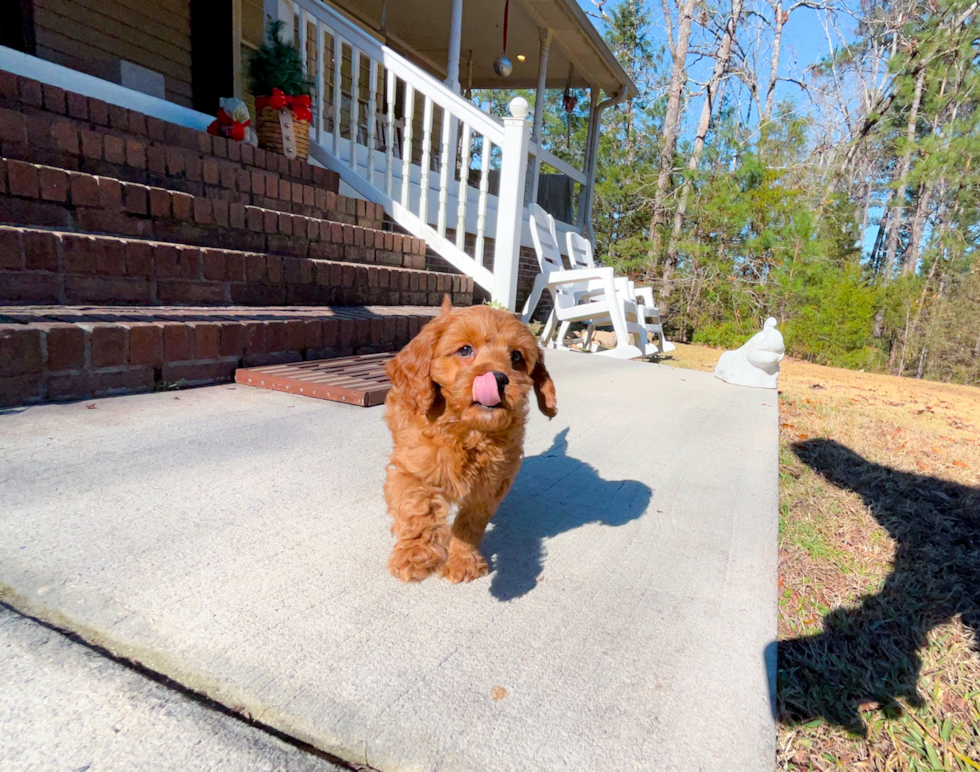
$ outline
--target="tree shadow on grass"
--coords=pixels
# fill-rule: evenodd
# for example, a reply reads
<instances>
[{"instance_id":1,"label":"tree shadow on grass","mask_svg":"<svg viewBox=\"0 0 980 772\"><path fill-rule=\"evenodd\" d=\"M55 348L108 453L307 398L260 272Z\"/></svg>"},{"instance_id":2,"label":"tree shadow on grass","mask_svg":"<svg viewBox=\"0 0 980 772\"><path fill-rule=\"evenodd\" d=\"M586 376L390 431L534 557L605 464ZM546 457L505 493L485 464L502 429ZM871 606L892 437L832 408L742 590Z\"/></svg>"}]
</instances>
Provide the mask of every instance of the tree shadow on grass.
<instances>
[{"instance_id":1,"label":"tree shadow on grass","mask_svg":"<svg viewBox=\"0 0 980 772\"><path fill-rule=\"evenodd\" d=\"M889 716L901 713L900 699L919 707L924 702L915 685L922 665L918 652L926 647L928 631L960 615L965 625L980 633L980 490L931 477L902 472L867 461L849 449L831 440L811 440L793 445L798 457L832 484L859 493L875 518L898 544L893 569L879 594L864 597L856 609L837 608L824 619L824 633L778 643L777 709L779 719L787 723L803 723L818 717L862 736L866 730L857 705L863 700L877 700Z\"/></svg>"},{"instance_id":2,"label":"tree shadow on grass","mask_svg":"<svg viewBox=\"0 0 980 772\"><path fill-rule=\"evenodd\" d=\"M480 549L492 562L491 592L498 600L511 600L525 595L534 588L542 571L546 552L545 540L586 524L595 523L611 526L619 526L636 519L646 510L653 493L648 486L634 480L604 481L591 465L568 456L567 429L563 429L555 438L550 448L543 453L526 459L512 489L502 504Z\"/></svg>"}]
</instances>

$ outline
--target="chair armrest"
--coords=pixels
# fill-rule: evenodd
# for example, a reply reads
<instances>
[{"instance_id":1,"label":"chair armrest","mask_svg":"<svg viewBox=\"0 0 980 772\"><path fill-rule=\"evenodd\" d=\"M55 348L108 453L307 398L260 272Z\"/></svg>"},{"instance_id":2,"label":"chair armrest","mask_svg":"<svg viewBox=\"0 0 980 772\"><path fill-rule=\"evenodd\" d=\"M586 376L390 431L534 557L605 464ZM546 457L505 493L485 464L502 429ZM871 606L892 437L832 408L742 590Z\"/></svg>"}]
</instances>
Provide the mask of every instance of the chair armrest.
<instances>
[{"instance_id":1,"label":"chair armrest","mask_svg":"<svg viewBox=\"0 0 980 772\"><path fill-rule=\"evenodd\" d=\"M604 267L592 269L553 270L547 272L545 278L546 286L556 286L571 283L584 282L590 280L613 280L615 279L612 267Z\"/></svg>"},{"instance_id":2,"label":"chair armrest","mask_svg":"<svg viewBox=\"0 0 980 772\"><path fill-rule=\"evenodd\" d=\"M637 288L635 292L635 295L638 301L642 301L643 305L656 309L656 304L653 298L653 288L648 286L647 287Z\"/></svg>"}]
</instances>

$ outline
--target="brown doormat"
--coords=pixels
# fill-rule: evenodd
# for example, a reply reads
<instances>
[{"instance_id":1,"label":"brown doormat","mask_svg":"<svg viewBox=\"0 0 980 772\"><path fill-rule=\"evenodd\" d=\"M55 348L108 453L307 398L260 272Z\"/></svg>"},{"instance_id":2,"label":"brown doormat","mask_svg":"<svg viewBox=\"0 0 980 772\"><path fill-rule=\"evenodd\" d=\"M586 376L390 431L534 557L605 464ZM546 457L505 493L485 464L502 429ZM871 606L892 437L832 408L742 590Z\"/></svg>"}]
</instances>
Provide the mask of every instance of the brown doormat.
<instances>
[{"instance_id":1,"label":"brown doormat","mask_svg":"<svg viewBox=\"0 0 980 772\"><path fill-rule=\"evenodd\" d=\"M235 378L236 382L241 384L367 407L382 404L391 386L385 371L386 364L393 357L394 353L379 353L366 355L279 365L237 369Z\"/></svg>"}]
</instances>

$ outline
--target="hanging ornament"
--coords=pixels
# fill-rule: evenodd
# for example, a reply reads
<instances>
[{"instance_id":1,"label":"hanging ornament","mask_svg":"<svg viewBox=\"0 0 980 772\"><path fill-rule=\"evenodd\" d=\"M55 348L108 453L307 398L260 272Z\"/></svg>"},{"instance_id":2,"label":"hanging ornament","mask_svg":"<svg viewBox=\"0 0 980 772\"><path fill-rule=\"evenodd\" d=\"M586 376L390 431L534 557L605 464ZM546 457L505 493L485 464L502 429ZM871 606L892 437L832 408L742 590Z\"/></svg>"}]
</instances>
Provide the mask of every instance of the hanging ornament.
<instances>
[{"instance_id":1,"label":"hanging ornament","mask_svg":"<svg viewBox=\"0 0 980 772\"><path fill-rule=\"evenodd\" d=\"M570 64L565 88L562 101L563 108L567 113L571 113L575 108L577 106L578 98L571 93L571 86L573 75L573 65Z\"/></svg>"},{"instance_id":2,"label":"hanging ornament","mask_svg":"<svg viewBox=\"0 0 980 772\"><path fill-rule=\"evenodd\" d=\"M566 145L570 146L571 126L571 115L577 104L578 100L576 96L571 93L571 86L573 75L573 66L570 62L566 84L562 100L562 104L566 114Z\"/></svg>"},{"instance_id":3,"label":"hanging ornament","mask_svg":"<svg viewBox=\"0 0 980 772\"><path fill-rule=\"evenodd\" d=\"M508 77L513 72L513 65L510 59L505 55L501 55L495 60L493 65L495 73L502 78Z\"/></svg>"},{"instance_id":4,"label":"hanging ornament","mask_svg":"<svg viewBox=\"0 0 980 772\"><path fill-rule=\"evenodd\" d=\"M506 55L509 17L509 0L505 0L503 24L503 52L494 62L493 67L496 74L500 77L504 78L509 77L513 70L513 65L509 57Z\"/></svg>"}]
</instances>

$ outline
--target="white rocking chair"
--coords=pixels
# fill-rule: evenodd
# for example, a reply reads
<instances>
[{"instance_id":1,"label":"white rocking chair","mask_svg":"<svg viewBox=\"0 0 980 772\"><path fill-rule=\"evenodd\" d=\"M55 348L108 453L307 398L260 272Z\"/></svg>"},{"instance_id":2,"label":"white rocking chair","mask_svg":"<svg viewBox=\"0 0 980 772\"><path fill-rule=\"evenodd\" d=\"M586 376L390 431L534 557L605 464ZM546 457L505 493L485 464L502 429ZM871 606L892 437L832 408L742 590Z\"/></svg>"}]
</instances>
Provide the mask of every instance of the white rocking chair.
<instances>
[{"instance_id":1,"label":"white rocking chair","mask_svg":"<svg viewBox=\"0 0 980 772\"><path fill-rule=\"evenodd\" d=\"M555 333L556 323L560 323L564 332L572 321L603 324L611 322L616 336L616 347L599 353L616 358L629 359L642 356L643 352L629 342L629 333L634 332L645 337L645 331L637 323L637 304L621 292L617 292L617 280L611 267L565 269L559 249L554 219L537 204L530 206L530 221L533 240L541 272L535 279L531 293L523 310L522 321L527 322L538 305L543 292L547 289L552 295L554 308L542 335L543 344L548 345ZM567 348L562 337L554 343L556 348ZM628 318L635 320L629 324Z\"/></svg>"},{"instance_id":2,"label":"white rocking chair","mask_svg":"<svg viewBox=\"0 0 980 772\"><path fill-rule=\"evenodd\" d=\"M641 335L644 355L662 354L676 349L673 343L666 340L659 311L654 301L652 287L646 287L637 289L633 281L617 277L617 290L638 306L636 318L627 317L628 322L635 322L644 329L645 334ZM568 232L566 236L569 258L574 268L595 268L594 255L591 243L578 233ZM585 345L588 346L595 326L590 324L585 336ZM559 334L559 339L563 339L568 330L566 324ZM654 336L656 343L649 343L649 336Z\"/></svg>"}]
</instances>

